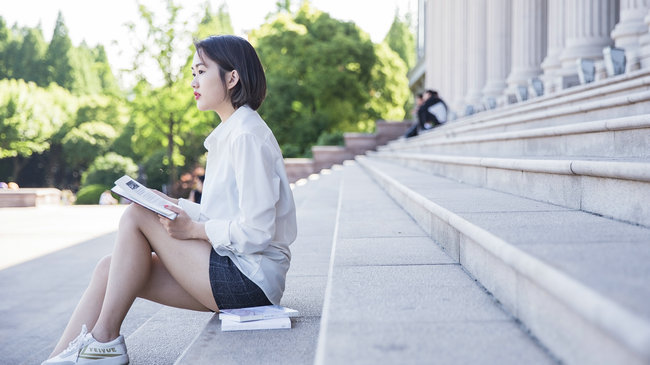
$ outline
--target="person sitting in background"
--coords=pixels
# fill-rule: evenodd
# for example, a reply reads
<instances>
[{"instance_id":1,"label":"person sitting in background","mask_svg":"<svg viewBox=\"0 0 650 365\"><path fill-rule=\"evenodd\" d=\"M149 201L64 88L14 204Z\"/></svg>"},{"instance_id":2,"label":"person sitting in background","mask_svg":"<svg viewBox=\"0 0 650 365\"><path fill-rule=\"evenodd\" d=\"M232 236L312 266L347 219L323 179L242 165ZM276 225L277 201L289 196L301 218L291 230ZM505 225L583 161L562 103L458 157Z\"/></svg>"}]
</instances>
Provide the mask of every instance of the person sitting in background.
<instances>
[{"instance_id":1,"label":"person sitting in background","mask_svg":"<svg viewBox=\"0 0 650 365\"><path fill-rule=\"evenodd\" d=\"M423 101L417 110L417 123L414 123L412 127L406 132L405 137L408 138L413 137L418 135L420 131L432 129L446 122L447 120L447 104L441 99L436 91L429 89L423 94Z\"/></svg>"},{"instance_id":2,"label":"person sitting in background","mask_svg":"<svg viewBox=\"0 0 650 365\"><path fill-rule=\"evenodd\" d=\"M205 176L203 175L199 175L195 177L195 183L194 187L190 193L188 200L189 200L196 203L200 203L201 201L202 192L203 188L203 184Z\"/></svg>"},{"instance_id":3,"label":"person sitting in background","mask_svg":"<svg viewBox=\"0 0 650 365\"><path fill-rule=\"evenodd\" d=\"M418 121L421 128L425 130L434 128L446 122L447 120L447 105L438 95L437 91L431 90L427 90L425 93L425 100L418 110Z\"/></svg>"}]
</instances>

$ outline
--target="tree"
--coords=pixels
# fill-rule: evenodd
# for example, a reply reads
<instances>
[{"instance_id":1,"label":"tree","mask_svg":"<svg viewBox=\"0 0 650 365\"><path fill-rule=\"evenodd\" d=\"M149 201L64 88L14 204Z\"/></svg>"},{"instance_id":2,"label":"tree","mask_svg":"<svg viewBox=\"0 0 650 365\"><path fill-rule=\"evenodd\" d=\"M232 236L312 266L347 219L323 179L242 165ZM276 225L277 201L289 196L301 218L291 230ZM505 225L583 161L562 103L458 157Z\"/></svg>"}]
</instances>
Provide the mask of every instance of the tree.
<instances>
[{"instance_id":1,"label":"tree","mask_svg":"<svg viewBox=\"0 0 650 365\"><path fill-rule=\"evenodd\" d=\"M99 78L101 90L103 94L118 97L122 95L122 93L110 66L104 47L101 45L97 46L91 50L94 60L92 71Z\"/></svg>"},{"instance_id":2,"label":"tree","mask_svg":"<svg viewBox=\"0 0 650 365\"><path fill-rule=\"evenodd\" d=\"M405 63L407 67L407 71L414 67L416 59L415 51L415 36L411 29L411 16L407 13L403 20L399 16L397 10L394 19L389 30L384 39L384 41L392 50L396 52Z\"/></svg>"},{"instance_id":3,"label":"tree","mask_svg":"<svg viewBox=\"0 0 650 365\"><path fill-rule=\"evenodd\" d=\"M355 24L334 19L327 14L312 8L306 0L294 14L281 10L258 30L250 35L265 67L268 87L267 99L261 107L260 112L276 135L286 157L294 157L308 155L313 144L335 138L345 131L373 131L375 119L401 119L404 115L403 105L408 99L408 83L405 64L387 45L374 45L367 34L361 31Z\"/></svg>"},{"instance_id":4,"label":"tree","mask_svg":"<svg viewBox=\"0 0 650 365\"><path fill-rule=\"evenodd\" d=\"M178 14L181 8L169 0L164 20L158 21L155 15L142 5L138 8L147 25L147 38L138 47L138 55L133 70L140 81L134 89L135 97L131 105L134 111L133 118L136 133L134 151L148 165L161 162L165 165L149 169L158 175L161 169L168 177L169 187L173 186L178 176L176 169L180 166L196 163L204 152L203 141L219 120L216 113L198 112L190 85L191 81L190 67L193 50L190 40L186 33L186 24L178 20ZM208 3L206 3L203 17L194 34L194 38L202 38L208 35L233 32L230 18L223 5L215 14L211 11ZM154 86L145 76L141 61L146 58L155 61L155 68L162 78L162 85ZM152 155L162 147L167 148L167 154L161 161L158 154ZM131 24L131 29L135 30L135 26ZM149 178L159 179L153 175Z\"/></svg>"},{"instance_id":5,"label":"tree","mask_svg":"<svg viewBox=\"0 0 650 365\"><path fill-rule=\"evenodd\" d=\"M71 61L71 57L70 53L72 48L72 43L68 35L68 30L64 23L63 15L59 11L51 41L47 50L46 59L46 63L50 77L50 81L57 83L60 86L72 91L74 82L73 73L73 67Z\"/></svg>"},{"instance_id":6,"label":"tree","mask_svg":"<svg viewBox=\"0 0 650 365\"><path fill-rule=\"evenodd\" d=\"M177 133L185 112L188 108L186 101L176 84L182 77L182 71L177 62L179 58L183 60L187 58L186 54L179 55L178 49L187 50L185 46L179 48L179 39L183 39L186 24L178 19L181 8L171 0L167 0L166 12L164 22L158 22L154 13L138 1L138 10L146 25L146 38L137 45L137 52L132 71L139 81L134 90L135 97L132 103L138 143L135 153L147 154L143 149L150 151L157 150L160 145L167 146L169 174L169 184L173 185L176 178L176 165L182 162L182 157L176 153L176 145L183 142L178 141ZM147 69L156 71L162 80L162 86L156 87L149 82L145 73ZM154 61L154 66L143 67L144 59ZM136 32L135 24L128 24L132 32Z\"/></svg>"},{"instance_id":7,"label":"tree","mask_svg":"<svg viewBox=\"0 0 650 365\"><path fill-rule=\"evenodd\" d=\"M12 73L12 78L22 79L28 82L35 82L38 86L46 87L48 83L48 75L44 60L47 44L44 40L40 27L34 28L29 28L25 27L20 29L20 34L16 41L17 43L15 47L16 52L13 56Z\"/></svg>"},{"instance_id":8,"label":"tree","mask_svg":"<svg viewBox=\"0 0 650 365\"><path fill-rule=\"evenodd\" d=\"M107 123L94 121L84 123L68 132L63 139L62 143L65 159L71 168L81 171L85 170L93 161L97 157L105 153L117 136L117 133L113 127Z\"/></svg>"},{"instance_id":9,"label":"tree","mask_svg":"<svg viewBox=\"0 0 650 365\"><path fill-rule=\"evenodd\" d=\"M408 85L407 72L407 68L404 62L397 53L390 49L386 43L375 44L375 52L377 56L377 61L372 70L372 80L369 86L369 98L368 109L372 119L373 120L381 119L386 120L400 120L404 119L409 109L404 109L410 99L410 93Z\"/></svg>"},{"instance_id":10,"label":"tree","mask_svg":"<svg viewBox=\"0 0 650 365\"><path fill-rule=\"evenodd\" d=\"M280 13L272 20L250 35L265 67L268 87L267 98L259 111L273 130L286 155L290 151L298 151L304 155L320 135L338 129L358 129L358 121L368 119L366 107L368 96L367 86L371 79L371 71L376 59L373 46L368 35L360 31L355 24L334 19L327 14L311 8L309 2L304 2L296 14Z\"/></svg>"},{"instance_id":11,"label":"tree","mask_svg":"<svg viewBox=\"0 0 650 365\"><path fill-rule=\"evenodd\" d=\"M45 152L50 146L50 140L56 130L67 122L70 117L69 113L57 103L57 98L71 98L68 92L54 85L46 89L38 87L35 83L12 79L12 80L0 80L0 159L9 157L14 159L14 166L12 174L13 179L17 180L23 167L30 155Z\"/></svg>"}]
</instances>

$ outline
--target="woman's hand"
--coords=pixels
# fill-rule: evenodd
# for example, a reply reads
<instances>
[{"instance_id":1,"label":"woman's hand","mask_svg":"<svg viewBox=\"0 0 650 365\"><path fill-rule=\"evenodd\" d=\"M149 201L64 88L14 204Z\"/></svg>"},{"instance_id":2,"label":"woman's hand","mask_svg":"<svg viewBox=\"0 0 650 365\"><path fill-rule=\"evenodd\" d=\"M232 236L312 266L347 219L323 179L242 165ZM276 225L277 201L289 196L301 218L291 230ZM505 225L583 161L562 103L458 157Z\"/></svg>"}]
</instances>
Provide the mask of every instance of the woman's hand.
<instances>
[{"instance_id":1,"label":"woman's hand","mask_svg":"<svg viewBox=\"0 0 650 365\"><path fill-rule=\"evenodd\" d=\"M192 239L200 239L207 240L207 235L205 234L204 225L198 222L194 222L185 211L175 206L167 205L164 207L178 214L174 221L161 216L159 218L161 223L171 237L174 238L183 240Z\"/></svg>"},{"instance_id":2,"label":"woman's hand","mask_svg":"<svg viewBox=\"0 0 650 365\"><path fill-rule=\"evenodd\" d=\"M154 189L151 189L153 192L165 199L175 204L176 205L178 205L178 199L174 199L159 191Z\"/></svg>"}]
</instances>

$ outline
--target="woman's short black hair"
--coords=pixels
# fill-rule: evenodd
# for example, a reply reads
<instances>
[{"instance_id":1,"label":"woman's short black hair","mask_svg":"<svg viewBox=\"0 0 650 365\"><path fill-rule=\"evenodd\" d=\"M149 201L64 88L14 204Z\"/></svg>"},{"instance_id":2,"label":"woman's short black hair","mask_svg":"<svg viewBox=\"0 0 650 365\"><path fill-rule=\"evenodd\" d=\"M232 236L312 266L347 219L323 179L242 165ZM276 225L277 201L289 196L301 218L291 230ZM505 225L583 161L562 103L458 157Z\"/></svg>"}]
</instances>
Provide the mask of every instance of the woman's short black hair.
<instances>
[{"instance_id":1,"label":"woman's short black hair","mask_svg":"<svg viewBox=\"0 0 650 365\"><path fill-rule=\"evenodd\" d=\"M211 36L194 43L196 49L200 57L206 56L218 64L220 73L225 89L226 87L225 73L233 70L237 70L239 77L239 82L229 92L232 104L235 109L247 104L254 110L257 110L262 103L266 94L266 80L264 71L256 51L248 41L240 37L231 35L221 35L219 36Z\"/></svg>"}]
</instances>

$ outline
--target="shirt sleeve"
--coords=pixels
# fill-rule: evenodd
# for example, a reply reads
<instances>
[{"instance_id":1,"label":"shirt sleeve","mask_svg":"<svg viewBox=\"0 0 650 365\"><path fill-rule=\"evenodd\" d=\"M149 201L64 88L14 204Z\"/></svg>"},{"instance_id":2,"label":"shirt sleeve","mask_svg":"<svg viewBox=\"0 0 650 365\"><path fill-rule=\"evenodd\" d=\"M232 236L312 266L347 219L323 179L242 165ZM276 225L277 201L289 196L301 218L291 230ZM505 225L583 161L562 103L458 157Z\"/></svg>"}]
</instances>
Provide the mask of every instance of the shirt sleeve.
<instances>
[{"instance_id":1,"label":"shirt sleeve","mask_svg":"<svg viewBox=\"0 0 650 365\"><path fill-rule=\"evenodd\" d=\"M183 198L178 199L178 205L188 214L193 221L200 221L201 216L200 211L200 204L191 201Z\"/></svg>"},{"instance_id":2,"label":"shirt sleeve","mask_svg":"<svg viewBox=\"0 0 650 365\"><path fill-rule=\"evenodd\" d=\"M233 220L216 219L207 221L205 225L206 233L212 245L216 248L221 246L238 254L250 254L263 251L271 242L275 235L276 213L275 206L279 199L280 179L276 173L274 159L276 155L262 139L252 134L244 134L233 139L230 151L231 161L235 175L238 199L239 215Z\"/></svg>"}]
</instances>

